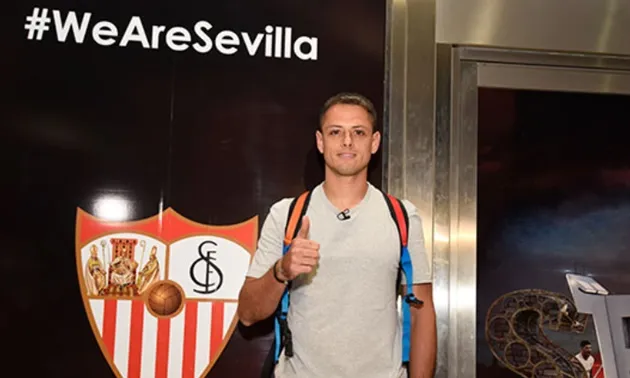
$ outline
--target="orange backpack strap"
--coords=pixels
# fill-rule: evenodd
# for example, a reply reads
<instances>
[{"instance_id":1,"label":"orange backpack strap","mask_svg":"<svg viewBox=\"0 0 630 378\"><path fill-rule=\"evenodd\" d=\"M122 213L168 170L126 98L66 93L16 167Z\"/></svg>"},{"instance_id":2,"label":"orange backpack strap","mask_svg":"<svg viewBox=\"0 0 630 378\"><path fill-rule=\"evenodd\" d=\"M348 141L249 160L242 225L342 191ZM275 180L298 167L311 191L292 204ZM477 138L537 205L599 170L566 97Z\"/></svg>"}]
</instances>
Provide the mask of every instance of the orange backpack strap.
<instances>
[{"instance_id":1,"label":"orange backpack strap","mask_svg":"<svg viewBox=\"0 0 630 378\"><path fill-rule=\"evenodd\" d=\"M294 199L291 204L289 208L289 212L285 229L284 246L288 246L295 237L301 226L302 218L306 212L310 199L311 191L306 191L299 196Z\"/></svg>"},{"instance_id":2,"label":"orange backpack strap","mask_svg":"<svg viewBox=\"0 0 630 378\"><path fill-rule=\"evenodd\" d=\"M390 214L395 222L398 229L400 238L401 246L406 247L408 244L408 226L409 222L407 213L405 209L400 200L390 194L386 194L386 201L390 210Z\"/></svg>"},{"instance_id":3,"label":"orange backpack strap","mask_svg":"<svg viewBox=\"0 0 630 378\"><path fill-rule=\"evenodd\" d=\"M287 357L293 356L293 348L291 332L288 326L287 318L290 301L289 291L291 287L291 282L284 291L277 309L275 319L275 343L274 347L275 363L277 363L283 348ZM292 201L289 208L282 251L283 256L288 252L292 241L298 233L302 223L302 218L306 212L310 199L311 191L306 191Z\"/></svg>"}]
</instances>

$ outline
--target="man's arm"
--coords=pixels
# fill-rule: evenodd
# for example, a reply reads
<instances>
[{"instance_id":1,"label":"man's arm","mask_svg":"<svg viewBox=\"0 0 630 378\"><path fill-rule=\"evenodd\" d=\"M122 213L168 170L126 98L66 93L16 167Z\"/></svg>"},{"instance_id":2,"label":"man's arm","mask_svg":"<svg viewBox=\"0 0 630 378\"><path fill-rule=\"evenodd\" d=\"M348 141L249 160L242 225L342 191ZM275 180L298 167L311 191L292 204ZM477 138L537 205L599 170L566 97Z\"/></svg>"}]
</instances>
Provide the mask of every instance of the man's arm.
<instances>
[{"instance_id":1,"label":"man's arm","mask_svg":"<svg viewBox=\"0 0 630 378\"><path fill-rule=\"evenodd\" d=\"M263 223L256 250L248 271L246 279L240 291L238 300L237 315L242 324L249 326L272 315L278 304L285 286L273 278L273 269L277 268L276 263L282 257L283 237L283 231L286 220L290 199L284 199L272 205Z\"/></svg>"},{"instance_id":2,"label":"man's arm","mask_svg":"<svg viewBox=\"0 0 630 378\"><path fill-rule=\"evenodd\" d=\"M410 305L411 319L411 346L410 351L409 374L409 378L432 378L434 375L436 362L437 346L437 340L436 317L432 292L432 284L427 283L413 285L413 291L416 297L425 303L419 306Z\"/></svg>"},{"instance_id":3,"label":"man's arm","mask_svg":"<svg viewBox=\"0 0 630 378\"><path fill-rule=\"evenodd\" d=\"M424 302L421 306L410 305L411 321L411 330L409 372L410 378L432 378L435 372L437 349L437 332L436 317L433 299L431 262L425 247L425 240L423 230L422 221L416 207L410 202L405 200L404 203L408 213L409 224L408 247L413 267L413 291L416 297ZM406 276L402 284L407 284Z\"/></svg>"},{"instance_id":4,"label":"man's arm","mask_svg":"<svg viewBox=\"0 0 630 378\"><path fill-rule=\"evenodd\" d=\"M278 304L286 287L283 282L295 279L298 275L311 272L317 264L319 257L319 244L308 239L310 224L309 218L305 216L302 221L302 225L286 254L275 263L260 278L247 277L245 282L239 294L239 302L237 313L240 320L244 325L249 326L272 315ZM260 246L264 245L270 237L268 232L261 237ZM260 257L265 256L264 249L259 247ZM274 270L280 282L274 277ZM282 247L280 243L278 250Z\"/></svg>"},{"instance_id":5,"label":"man's arm","mask_svg":"<svg viewBox=\"0 0 630 378\"><path fill-rule=\"evenodd\" d=\"M275 264L262 277L258 278L247 277L239 295L239 304L237 312L240 320L244 325L249 326L272 315L277 307L286 286L282 283L278 282L274 277Z\"/></svg>"}]
</instances>

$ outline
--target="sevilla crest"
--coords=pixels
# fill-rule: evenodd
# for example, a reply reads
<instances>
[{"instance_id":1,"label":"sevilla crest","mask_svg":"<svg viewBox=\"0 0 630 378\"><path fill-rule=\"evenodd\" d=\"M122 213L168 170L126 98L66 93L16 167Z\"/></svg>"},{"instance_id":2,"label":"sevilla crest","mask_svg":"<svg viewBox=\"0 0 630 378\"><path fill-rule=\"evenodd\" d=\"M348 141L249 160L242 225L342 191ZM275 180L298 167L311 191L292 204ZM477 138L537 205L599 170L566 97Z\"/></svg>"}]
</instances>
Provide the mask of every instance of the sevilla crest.
<instances>
[{"instance_id":1,"label":"sevilla crest","mask_svg":"<svg viewBox=\"0 0 630 378\"><path fill-rule=\"evenodd\" d=\"M230 338L237 323L236 313L238 294L243 284L256 245L258 224L256 216L240 224L225 226L214 226L196 223L183 217L170 208L153 217L135 222L116 222L102 221L78 208L76 226L76 256L78 275L86 312L101 349L118 378L203 378L210 370Z\"/></svg>"}]
</instances>

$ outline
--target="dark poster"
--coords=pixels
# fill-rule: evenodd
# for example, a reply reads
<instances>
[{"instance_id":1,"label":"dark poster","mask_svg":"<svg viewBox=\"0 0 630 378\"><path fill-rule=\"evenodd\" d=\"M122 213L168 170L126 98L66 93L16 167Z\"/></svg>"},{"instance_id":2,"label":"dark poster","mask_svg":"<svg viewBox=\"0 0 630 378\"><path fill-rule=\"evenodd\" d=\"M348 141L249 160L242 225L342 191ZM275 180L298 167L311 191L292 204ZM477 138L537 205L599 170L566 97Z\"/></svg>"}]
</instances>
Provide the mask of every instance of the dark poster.
<instances>
[{"instance_id":1,"label":"dark poster","mask_svg":"<svg viewBox=\"0 0 630 378\"><path fill-rule=\"evenodd\" d=\"M309 2L274 1L172 2L96 2L48 0L4 4L1 81L4 94L0 113L3 197L1 275L3 284L0 333L8 349L3 356L3 375L26 377L199 377L212 366L207 377L258 377L272 340L272 322L244 332L232 322L239 282L230 271L242 278L264 217L273 202L316 185L324 176L314 145L319 108L328 97L340 91L357 91L371 98L378 110L383 108L385 1ZM379 154L369 180L380 187ZM150 304L161 297L174 300L168 304ZM151 285L167 278L171 281L153 290Z\"/></svg>"},{"instance_id":2,"label":"dark poster","mask_svg":"<svg viewBox=\"0 0 630 378\"><path fill-rule=\"evenodd\" d=\"M569 284L567 274L593 279L604 287L610 296L630 294L630 159L628 118L629 96L482 89L479 96L478 231L477 376L486 378L499 377L586 377L585 371L597 378L603 378L607 372L602 367L602 332L609 332L614 322L596 330L594 317L584 313ZM591 343L592 353L586 366L576 359L584 339ZM621 364L628 351L614 358L610 353L604 357ZM612 329L618 337L623 330Z\"/></svg>"}]
</instances>

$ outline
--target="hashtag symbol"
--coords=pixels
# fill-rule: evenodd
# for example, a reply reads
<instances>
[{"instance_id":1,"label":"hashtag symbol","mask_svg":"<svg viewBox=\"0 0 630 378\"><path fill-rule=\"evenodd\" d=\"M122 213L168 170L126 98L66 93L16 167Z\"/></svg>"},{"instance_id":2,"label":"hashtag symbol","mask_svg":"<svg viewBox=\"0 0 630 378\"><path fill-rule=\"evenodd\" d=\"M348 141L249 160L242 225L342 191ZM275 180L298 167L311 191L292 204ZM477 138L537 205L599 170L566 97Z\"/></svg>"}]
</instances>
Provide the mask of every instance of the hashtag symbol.
<instances>
[{"instance_id":1,"label":"hashtag symbol","mask_svg":"<svg viewBox=\"0 0 630 378\"><path fill-rule=\"evenodd\" d=\"M49 26L47 25L51 22L51 18L48 15L48 9L46 8L41 9L41 14L40 12L40 8L34 7L32 15L26 17L25 29L29 31L28 32L27 39L32 40L34 37L38 40L42 40L44 31L49 31Z\"/></svg>"}]
</instances>

